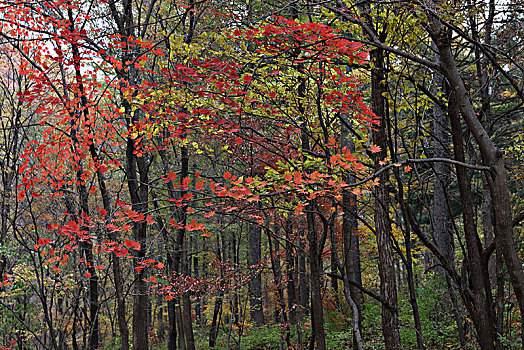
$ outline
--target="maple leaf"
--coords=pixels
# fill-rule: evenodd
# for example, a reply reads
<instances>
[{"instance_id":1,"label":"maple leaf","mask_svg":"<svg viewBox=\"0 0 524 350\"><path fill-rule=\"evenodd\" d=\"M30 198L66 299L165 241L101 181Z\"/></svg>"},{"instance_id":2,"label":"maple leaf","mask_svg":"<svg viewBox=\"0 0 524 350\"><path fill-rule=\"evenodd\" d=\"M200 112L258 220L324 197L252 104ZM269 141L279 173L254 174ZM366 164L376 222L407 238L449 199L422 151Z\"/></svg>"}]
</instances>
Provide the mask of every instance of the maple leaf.
<instances>
[{"instance_id":1,"label":"maple leaf","mask_svg":"<svg viewBox=\"0 0 524 350\"><path fill-rule=\"evenodd\" d=\"M302 173L300 172L296 171L292 174L294 175L294 180L297 185L299 185L303 183L304 182L302 178Z\"/></svg>"},{"instance_id":2,"label":"maple leaf","mask_svg":"<svg viewBox=\"0 0 524 350\"><path fill-rule=\"evenodd\" d=\"M145 218L144 214L140 213L134 217L133 220L135 222L139 222L144 220Z\"/></svg>"},{"instance_id":3,"label":"maple leaf","mask_svg":"<svg viewBox=\"0 0 524 350\"><path fill-rule=\"evenodd\" d=\"M408 165L407 164L404 168L404 170L407 174L412 168L412 167Z\"/></svg>"},{"instance_id":4,"label":"maple leaf","mask_svg":"<svg viewBox=\"0 0 524 350\"><path fill-rule=\"evenodd\" d=\"M38 243L39 246L43 246L48 244L52 242L52 240L45 238L39 238Z\"/></svg>"},{"instance_id":5,"label":"maple leaf","mask_svg":"<svg viewBox=\"0 0 524 350\"><path fill-rule=\"evenodd\" d=\"M155 276L150 276L150 278L149 279L145 279L144 277L143 281L147 282L151 282L152 283L156 282L156 280L157 280Z\"/></svg>"},{"instance_id":6,"label":"maple leaf","mask_svg":"<svg viewBox=\"0 0 524 350\"><path fill-rule=\"evenodd\" d=\"M285 173L284 176L284 180L288 182L291 182L292 178L293 178L291 174L289 173Z\"/></svg>"},{"instance_id":7,"label":"maple leaf","mask_svg":"<svg viewBox=\"0 0 524 350\"><path fill-rule=\"evenodd\" d=\"M115 250L115 254L117 257L121 257L126 255L130 252L127 249L123 248L121 249Z\"/></svg>"},{"instance_id":8,"label":"maple leaf","mask_svg":"<svg viewBox=\"0 0 524 350\"><path fill-rule=\"evenodd\" d=\"M151 225L155 223L155 222L152 217L152 215L149 215L146 217L147 225Z\"/></svg>"},{"instance_id":9,"label":"maple leaf","mask_svg":"<svg viewBox=\"0 0 524 350\"><path fill-rule=\"evenodd\" d=\"M188 225L186 225L186 230L188 231L203 230L205 227L205 225L200 223L200 224L195 221L196 220L191 220L190 224Z\"/></svg>"},{"instance_id":10,"label":"maple leaf","mask_svg":"<svg viewBox=\"0 0 524 350\"><path fill-rule=\"evenodd\" d=\"M129 240L125 240L125 246L127 246L129 248L133 248L135 250L140 250L140 243L138 242Z\"/></svg>"},{"instance_id":11,"label":"maple leaf","mask_svg":"<svg viewBox=\"0 0 524 350\"><path fill-rule=\"evenodd\" d=\"M376 153L381 152L381 148L378 146L373 144L369 146L368 149L371 153Z\"/></svg>"},{"instance_id":12,"label":"maple leaf","mask_svg":"<svg viewBox=\"0 0 524 350\"><path fill-rule=\"evenodd\" d=\"M172 181L176 180L177 176L177 174L173 172L168 172L166 176L167 180L166 178L167 181Z\"/></svg>"},{"instance_id":13,"label":"maple leaf","mask_svg":"<svg viewBox=\"0 0 524 350\"><path fill-rule=\"evenodd\" d=\"M191 181L192 180L188 177L185 177L182 182L182 187L183 189L187 189Z\"/></svg>"}]
</instances>

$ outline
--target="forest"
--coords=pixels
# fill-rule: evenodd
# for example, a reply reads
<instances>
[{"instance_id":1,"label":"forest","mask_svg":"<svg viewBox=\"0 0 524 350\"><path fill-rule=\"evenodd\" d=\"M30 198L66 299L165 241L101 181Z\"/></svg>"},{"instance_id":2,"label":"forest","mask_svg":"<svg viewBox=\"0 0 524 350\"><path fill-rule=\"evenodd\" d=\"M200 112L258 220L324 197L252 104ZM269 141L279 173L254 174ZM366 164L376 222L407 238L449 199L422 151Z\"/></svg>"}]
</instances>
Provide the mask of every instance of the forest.
<instances>
[{"instance_id":1,"label":"forest","mask_svg":"<svg viewBox=\"0 0 524 350\"><path fill-rule=\"evenodd\" d=\"M104 350L289 349L522 349L524 297L524 5L518 0L97 0L0 0L0 349Z\"/></svg>"}]
</instances>

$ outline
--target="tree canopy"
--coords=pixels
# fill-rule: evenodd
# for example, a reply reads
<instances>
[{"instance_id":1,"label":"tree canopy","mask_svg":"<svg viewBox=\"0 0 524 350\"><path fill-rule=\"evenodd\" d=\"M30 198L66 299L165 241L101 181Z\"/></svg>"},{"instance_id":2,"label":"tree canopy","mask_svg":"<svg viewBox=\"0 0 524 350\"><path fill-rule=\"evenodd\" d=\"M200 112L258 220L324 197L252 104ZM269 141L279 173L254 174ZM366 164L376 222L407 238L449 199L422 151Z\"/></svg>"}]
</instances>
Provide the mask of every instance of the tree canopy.
<instances>
[{"instance_id":1,"label":"tree canopy","mask_svg":"<svg viewBox=\"0 0 524 350\"><path fill-rule=\"evenodd\" d=\"M358 349L443 348L517 349L522 346L524 291L522 227L524 216L522 193L524 74L522 7L519 1L268 1L79 0L20 1L0 0L0 191L0 349L204 349L330 349L341 347Z\"/></svg>"}]
</instances>

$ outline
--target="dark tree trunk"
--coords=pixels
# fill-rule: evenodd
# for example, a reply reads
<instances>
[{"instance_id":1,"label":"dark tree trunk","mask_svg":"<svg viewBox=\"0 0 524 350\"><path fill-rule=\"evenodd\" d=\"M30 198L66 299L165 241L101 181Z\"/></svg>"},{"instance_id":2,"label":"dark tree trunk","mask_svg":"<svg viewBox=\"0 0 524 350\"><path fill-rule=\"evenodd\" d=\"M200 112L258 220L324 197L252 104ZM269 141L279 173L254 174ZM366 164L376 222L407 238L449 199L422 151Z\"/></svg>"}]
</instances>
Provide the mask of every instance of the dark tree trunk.
<instances>
[{"instance_id":1,"label":"dark tree trunk","mask_svg":"<svg viewBox=\"0 0 524 350\"><path fill-rule=\"evenodd\" d=\"M135 153L136 148L133 139L129 138L127 142L126 161L126 174L127 176L132 208L135 212L147 215L148 200L148 176L146 164L144 157L138 157ZM136 281L134 287L133 318L133 348L137 350L147 350L149 345L148 326L147 327L148 315L148 289L145 281L146 275L146 269L141 269L136 276ZM145 222L134 222L132 231L134 240L140 243L140 249L134 251L135 263L135 268L146 257L147 237L147 226ZM137 175L137 165L140 173L140 179Z\"/></svg>"},{"instance_id":2,"label":"dark tree trunk","mask_svg":"<svg viewBox=\"0 0 524 350\"><path fill-rule=\"evenodd\" d=\"M257 327L263 326L264 322L264 318L262 300L262 284L261 273L258 271L249 283L250 311L251 318ZM261 227L258 225L251 225L249 231L249 265L253 266L259 264L261 260Z\"/></svg>"},{"instance_id":3,"label":"dark tree trunk","mask_svg":"<svg viewBox=\"0 0 524 350\"><path fill-rule=\"evenodd\" d=\"M322 294L321 289L321 278L322 270L320 257L321 251L318 240L318 234L315 219L315 200L310 200L306 206L307 226L307 238L309 246L309 262L310 272L311 294L311 320L312 326L311 345L316 344L319 350L326 350L324 325L323 320ZM310 150L307 119L304 107L300 102L298 108L300 113L301 145L304 151ZM305 92L306 86L305 78L302 78L297 88L297 94L300 99L306 96ZM310 170L306 168L305 171L307 172Z\"/></svg>"},{"instance_id":4,"label":"dark tree trunk","mask_svg":"<svg viewBox=\"0 0 524 350\"><path fill-rule=\"evenodd\" d=\"M511 202L508 185L503 154L495 145L478 119L472 104L469 98L463 81L458 71L456 63L452 54L450 40L439 19L435 17L434 12L428 12L429 27L430 33L436 43L442 62L442 70L456 96L456 104L469 130L477 142L484 164L490 166L491 170L488 178L493 205L495 221L495 234L497 241L497 249L500 249L504 258L513 288L518 301L520 310L524 310L524 274L521 260L517 254L517 248L513 233Z\"/></svg>"},{"instance_id":5,"label":"dark tree trunk","mask_svg":"<svg viewBox=\"0 0 524 350\"><path fill-rule=\"evenodd\" d=\"M313 203L309 203L306 207L307 215L308 236L309 250L309 263L311 278L311 312L312 334L317 349L322 350L326 350L324 323L323 317L322 294L322 283L321 278L322 270L320 257L319 244L317 237L317 229L314 217L314 210Z\"/></svg>"},{"instance_id":6,"label":"dark tree trunk","mask_svg":"<svg viewBox=\"0 0 524 350\"><path fill-rule=\"evenodd\" d=\"M343 245L343 261L345 276L348 280L356 283L362 286L360 258L360 249L358 233L358 217L357 196L345 188L342 192L343 221L342 223ZM354 145L349 136L349 123L348 116L344 115L340 117L346 122L341 125L341 149L346 148L351 152L355 151ZM361 325L362 321L362 293L355 285L351 284L346 288L349 288L351 298L355 304L358 311L359 329L362 329ZM356 181L354 172L349 172L346 178L346 183L350 184ZM344 125L347 122L347 126Z\"/></svg>"},{"instance_id":7,"label":"dark tree trunk","mask_svg":"<svg viewBox=\"0 0 524 350\"><path fill-rule=\"evenodd\" d=\"M289 311L289 322L292 324L297 324L298 320L297 310L299 301L298 302L297 290L295 267L294 257L295 257L294 251L292 243L293 239L293 235L291 219L286 220L286 244L285 248L286 256L286 267L287 285L288 303L287 307Z\"/></svg>"},{"instance_id":8,"label":"dark tree trunk","mask_svg":"<svg viewBox=\"0 0 524 350\"><path fill-rule=\"evenodd\" d=\"M268 240L268 245L270 253L271 266L274 278L274 282L277 288L277 297L279 301L279 309L275 308L276 321L281 323L281 337L285 331L285 338L288 348L291 347L290 338L290 333L288 323L288 319L286 310L286 306L284 296L284 290L282 282L282 272L281 268L280 259L274 253L279 250L278 247L278 243L275 239L274 249L273 247L271 233L269 229L266 229ZM277 228L275 228L276 233Z\"/></svg>"},{"instance_id":9,"label":"dark tree trunk","mask_svg":"<svg viewBox=\"0 0 524 350\"><path fill-rule=\"evenodd\" d=\"M307 259L305 249L305 245L302 237L298 237L299 243L298 261L299 279L300 301L301 310L300 315L309 315L309 277L306 268L306 261Z\"/></svg>"},{"instance_id":10,"label":"dark tree trunk","mask_svg":"<svg viewBox=\"0 0 524 350\"><path fill-rule=\"evenodd\" d=\"M393 311L382 304L382 328L386 349L401 349L397 308L397 290L393 254L393 248L391 238L391 231L389 215L389 175L388 171L384 171L379 176L379 184L374 187L375 207L374 217L377 243L379 255L379 262L378 262L380 282L380 293L382 298L396 311ZM376 153L374 159L375 164L377 171L380 167L379 162L387 157L386 121L384 97L385 89L383 69L384 62L383 51L378 48L370 52L370 58L374 63L375 67L371 73L371 90L372 99L371 106L374 113L380 120L380 124L372 135L372 140L374 144L380 147L381 151Z\"/></svg>"},{"instance_id":11,"label":"dark tree trunk","mask_svg":"<svg viewBox=\"0 0 524 350\"><path fill-rule=\"evenodd\" d=\"M177 222L180 228L177 229L177 233L175 245L174 258L174 269L176 273L181 273L185 275L189 275L187 247L187 240L185 236L186 232L185 226L187 222L187 203L183 201L183 205L177 210ZM191 311L191 301L188 292L186 292L181 296L183 309L181 316L183 321L182 330L184 335L186 348L188 350L194 350L195 347ZM184 180L189 174L189 160L188 149L184 145L181 149L180 183L180 186ZM181 186L181 189L179 198L183 198L188 189ZM185 136L185 130L181 133Z\"/></svg>"},{"instance_id":12,"label":"dark tree trunk","mask_svg":"<svg viewBox=\"0 0 524 350\"><path fill-rule=\"evenodd\" d=\"M482 253L482 245L475 226L474 219L474 210L471 195L471 189L465 167L460 166L456 167L457 178L461 200L465 239L468 254L467 261L467 267L469 275L470 284L473 295L473 300L465 305L470 305L470 311L477 333L479 339L479 343L482 349L493 349L495 342L493 311L492 299L487 264L484 264ZM464 163L465 158L461 128L458 112L455 108L456 101L453 95L449 98L449 115L451 123L452 134L454 147L455 159Z\"/></svg>"}]
</instances>

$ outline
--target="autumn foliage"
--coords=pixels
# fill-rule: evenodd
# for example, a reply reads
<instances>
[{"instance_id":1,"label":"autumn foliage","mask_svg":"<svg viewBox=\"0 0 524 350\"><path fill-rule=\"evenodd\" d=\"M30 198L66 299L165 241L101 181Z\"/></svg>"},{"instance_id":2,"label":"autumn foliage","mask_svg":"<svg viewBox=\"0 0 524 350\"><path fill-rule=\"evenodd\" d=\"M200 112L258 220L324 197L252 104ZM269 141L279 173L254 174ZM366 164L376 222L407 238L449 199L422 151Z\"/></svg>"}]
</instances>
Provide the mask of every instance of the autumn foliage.
<instances>
[{"instance_id":1,"label":"autumn foliage","mask_svg":"<svg viewBox=\"0 0 524 350\"><path fill-rule=\"evenodd\" d=\"M437 155L435 143L451 149L449 139L423 141L438 134L422 116L441 108L452 98L449 86L430 88L418 84L437 72L432 59L418 58L414 45L406 47L386 32L387 25L399 25L407 10L414 25L429 11L392 6L390 17L377 6L307 3L272 12L266 4L162 1L0 1L2 71L2 112L10 121L4 123L0 159L4 197L1 204L0 269L0 309L7 326L0 325L1 348L98 348L115 344L109 339L119 336L121 349L146 349L154 342L191 350L205 343L212 347L239 345L252 326L277 325L281 349L327 348L328 316L352 319L336 327L352 329L344 345L362 349L364 311L364 296L382 309L383 330L388 344L388 327L398 330L399 311L387 292L384 270L388 267L394 281L407 286L418 347L423 347L414 280L423 279L426 290L443 286L423 276L436 258L435 276L446 281L457 312L470 312L476 331L482 330L473 294L491 290L488 283L471 291L449 258L425 231L433 228L434 205L424 191L436 188L435 175L451 189L450 172L432 169L429 164L443 163L463 168L486 173L490 168L484 162L472 165L455 149ZM449 195L449 223L465 211L467 203ZM474 249L457 238L465 261ZM496 248L486 243L482 255L488 259ZM407 41L424 35L402 31ZM405 65L405 60L416 62L425 68ZM387 312L398 323L387 325ZM460 314L456 326L470 319ZM372 14L384 19L374 24Z\"/></svg>"}]
</instances>

